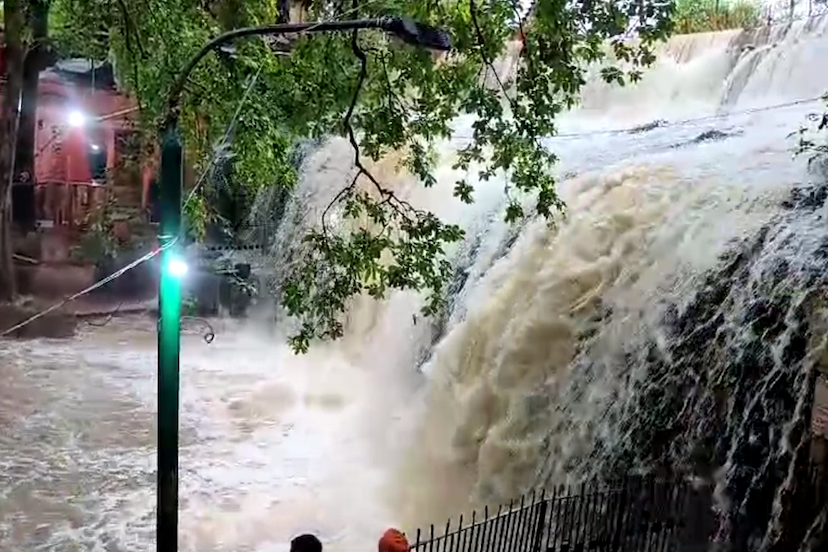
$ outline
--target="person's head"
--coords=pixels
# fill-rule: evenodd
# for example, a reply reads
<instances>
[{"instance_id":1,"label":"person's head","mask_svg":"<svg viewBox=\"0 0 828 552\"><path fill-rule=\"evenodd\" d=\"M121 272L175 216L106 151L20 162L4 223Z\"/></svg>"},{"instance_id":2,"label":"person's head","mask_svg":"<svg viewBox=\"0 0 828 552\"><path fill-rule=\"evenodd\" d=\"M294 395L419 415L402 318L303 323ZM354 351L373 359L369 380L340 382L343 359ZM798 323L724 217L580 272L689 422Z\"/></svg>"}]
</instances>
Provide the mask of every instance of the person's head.
<instances>
[{"instance_id":1,"label":"person's head","mask_svg":"<svg viewBox=\"0 0 828 552\"><path fill-rule=\"evenodd\" d=\"M323 549L321 541L313 535L309 534L303 534L293 539L291 542L290 552L322 552Z\"/></svg>"},{"instance_id":2,"label":"person's head","mask_svg":"<svg viewBox=\"0 0 828 552\"><path fill-rule=\"evenodd\" d=\"M409 544L404 534L398 530L390 527L383 535L379 541L378 548L378 552L409 552Z\"/></svg>"}]
</instances>

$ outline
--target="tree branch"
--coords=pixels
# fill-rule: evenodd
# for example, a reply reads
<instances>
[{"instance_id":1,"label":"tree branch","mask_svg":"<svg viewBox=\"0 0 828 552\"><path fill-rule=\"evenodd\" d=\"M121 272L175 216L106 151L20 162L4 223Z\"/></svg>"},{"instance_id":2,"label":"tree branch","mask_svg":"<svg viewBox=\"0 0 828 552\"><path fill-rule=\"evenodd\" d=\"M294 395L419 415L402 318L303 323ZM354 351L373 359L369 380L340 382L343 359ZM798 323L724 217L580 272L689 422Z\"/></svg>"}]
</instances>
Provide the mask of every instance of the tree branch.
<instances>
[{"instance_id":1,"label":"tree branch","mask_svg":"<svg viewBox=\"0 0 828 552\"><path fill-rule=\"evenodd\" d=\"M118 0L119 8L124 22L125 38L125 44L132 54L131 38L133 34L139 51L140 59L146 61L148 58L147 52L144 48L135 24L129 12L124 0Z\"/></svg>"},{"instance_id":2,"label":"tree branch","mask_svg":"<svg viewBox=\"0 0 828 552\"><path fill-rule=\"evenodd\" d=\"M132 75L136 92L135 96L137 100L139 109L143 109L142 94L140 94L140 86L138 66L138 60L145 61L149 58L145 49L144 49L138 33L124 0L118 0L119 8L123 22L125 45L132 61ZM136 60L136 54L132 42L133 32L138 49L138 58Z\"/></svg>"},{"instance_id":3,"label":"tree branch","mask_svg":"<svg viewBox=\"0 0 828 552\"><path fill-rule=\"evenodd\" d=\"M359 144L351 121L368 72L367 68L368 60L366 53L360 46L358 40L358 30L354 29L351 36L351 45L353 53L360 63L360 68L355 89L343 123L345 129L354 152L354 164L357 169L357 173L352 183L345 191L353 190L358 178L364 174L372 183L382 199L379 205L388 205L399 215L410 220L409 215L421 213L407 202L399 199L392 191L382 186L373 174L362 164ZM325 213L329 211L333 204L341 200L345 194L339 193L326 208ZM352 13L357 11L357 0L353 0Z\"/></svg>"},{"instance_id":4,"label":"tree branch","mask_svg":"<svg viewBox=\"0 0 828 552\"><path fill-rule=\"evenodd\" d=\"M484 50L485 44L485 40L478 20L475 0L470 0L470 12L473 24L478 41L479 51L483 62L493 74L495 79L504 95L505 98L514 112L515 110L515 103L508 94L504 84L500 78L493 64L493 61L486 55Z\"/></svg>"},{"instance_id":5,"label":"tree branch","mask_svg":"<svg viewBox=\"0 0 828 552\"><path fill-rule=\"evenodd\" d=\"M401 113L405 109L398 95L394 92L390 77L388 70L388 64L386 54L377 48L362 48L375 54L382 64L384 79L386 87L389 113L393 113L398 106Z\"/></svg>"}]
</instances>

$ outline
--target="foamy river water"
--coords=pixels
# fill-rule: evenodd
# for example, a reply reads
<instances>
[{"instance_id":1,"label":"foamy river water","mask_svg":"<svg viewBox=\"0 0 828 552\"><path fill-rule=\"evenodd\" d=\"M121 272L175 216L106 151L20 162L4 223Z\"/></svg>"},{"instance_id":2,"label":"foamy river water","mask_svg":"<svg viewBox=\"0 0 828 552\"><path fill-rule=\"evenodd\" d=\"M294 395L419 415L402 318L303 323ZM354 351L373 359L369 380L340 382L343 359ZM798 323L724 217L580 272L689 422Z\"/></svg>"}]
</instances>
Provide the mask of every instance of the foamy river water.
<instances>
[{"instance_id":1,"label":"foamy river water","mask_svg":"<svg viewBox=\"0 0 828 552\"><path fill-rule=\"evenodd\" d=\"M825 229L821 210L781 211L792 190L812 182L802 159L793 160L790 134L803 124L816 102L679 124L682 118L811 99L825 91L828 17L764 33L714 33L675 38L662 48L658 64L635 90L615 91L593 83L585 89L585 114L565 118L571 132L628 127L667 117L676 124L641 133L591 134L548 141L560 158L561 192L571 212L555 229L541 222L528 223L518 240L501 221L502 181L480 186L476 204L463 210L448 200L454 176L450 154L437 171L441 185L426 191L401 179L396 189L411 190L412 201L464 225L470 235L457 254L465 268L453 284L450 313L441 329L422 319L411 296L398 294L383 304L358 301L348 312L348 332L342 343L314 347L308 355L293 357L279 332L268 323L216 323L216 340L209 346L188 323L181 358L181 549L185 552L284 552L291 537L306 530L319 534L329 551L371 550L388 524L439 523L468 505L470 495L499 501L537 484L602 471L634 440L617 425L628 413L636 429L649 430L647 415L636 410L638 395L626 384L632 372L662 397L661 381L651 380L645 354L633 363L635 346L644 351L652 335L659 346L666 344L662 312L665 302L683 305L714 279L721 255L765 226L788 239L757 253L757 274L781 250L788 267L813 266ZM103 327L85 327L74 340L0 341L0 552L138 552L154 550L156 361L154 320L122 317ZM342 140L324 146L309 166L293 202L324 206L337 185L347 183L353 153ZM791 268L790 288L806 293L810 284ZM592 448L600 439L606 462L597 462ZM295 231L311 216L297 209ZM734 348L717 357L726 370ZM430 376L439 392L422 393ZM790 366L768 363L779 374ZM759 285L743 294L767 292ZM764 397L748 386L747 396Z\"/></svg>"},{"instance_id":2,"label":"foamy river water","mask_svg":"<svg viewBox=\"0 0 828 552\"><path fill-rule=\"evenodd\" d=\"M228 323L217 323L215 342L206 345L195 326L184 334L181 361L181 545L183 550L252 551L286 550L288 539L305 530L319 534L330 550L352 550L377 537L389 521L381 493L384 478L365 423L375 402L360 400L364 372L321 351L299 358L290 356L280 337ZM74 341L3 342L0 357L0 547L3 552L137 551L154 549L156 360L153 321L135 317L116 320L104 328L86 327Z\"/></svg>"}]
</instances>

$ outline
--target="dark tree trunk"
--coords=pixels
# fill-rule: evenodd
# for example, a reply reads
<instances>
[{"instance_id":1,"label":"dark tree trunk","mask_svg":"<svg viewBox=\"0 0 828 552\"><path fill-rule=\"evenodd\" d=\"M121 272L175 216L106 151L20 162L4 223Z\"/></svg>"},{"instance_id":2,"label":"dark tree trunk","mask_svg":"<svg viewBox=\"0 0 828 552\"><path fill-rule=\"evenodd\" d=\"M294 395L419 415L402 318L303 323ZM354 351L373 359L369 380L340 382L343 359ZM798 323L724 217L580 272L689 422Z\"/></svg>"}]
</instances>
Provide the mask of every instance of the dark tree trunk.
<instances>
[{"instance_id":1,"label":"dark tree trunk","mask_svg":"<svg viewBox=\"0 0 828 552\"><path fill-rule=\"evenodd\" d=\"M281 24L288 23L290 22L290 0L278 0L278 9L279 17L277 22Z\"/></svg>"},{"instance_id":2,"label":"dark tree trunk","mask_svg":"<svg viewBox=\"0 0 828 552\"><path fill-rule=\"evenodd\" d=\"M50 0L30 0L27 16L27 23L32 32L32 44L24 58L22 92L19 123L17 131L17 140L15 160L15 182L35 184L35 159L38 153L35 151L37 124L38 87L40 73L52 63L48 43L48 16Z\"/></svg>"},{"instance_id":3,"label":"dark tree trunk","mask_svg":"<svg viewBox=\"0 0 828 552\"><path fill-rule=\"evenodd\" d=\"M11 186L13 179L16 137L18 122L18 105L22 88L24 51L23 40L23 32L25 25L25 17L22 0L4 0L4 53L6 68L2 99L0 103L0 301L11 301L16 295L13 259L11 196Z\"/></svg>"}]
</instances>

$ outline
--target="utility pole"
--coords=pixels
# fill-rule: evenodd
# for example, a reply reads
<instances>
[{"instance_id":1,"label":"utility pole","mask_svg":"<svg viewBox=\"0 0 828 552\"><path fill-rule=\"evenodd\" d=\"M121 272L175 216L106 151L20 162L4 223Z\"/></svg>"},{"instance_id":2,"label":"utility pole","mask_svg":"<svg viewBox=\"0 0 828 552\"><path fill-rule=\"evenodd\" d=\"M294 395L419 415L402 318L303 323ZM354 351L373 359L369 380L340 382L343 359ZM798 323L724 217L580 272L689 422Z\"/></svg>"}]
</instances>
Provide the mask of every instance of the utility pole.
<instances>
[{"instance_id":1,"label":"utility pole","mask_svg":"<svg viewBox=\"0 0 828 552\"><path fill-rule=\"evenodd\" d=\"M167 113L161 131L160 201L161 215L159 238L161 250L161 274L159 283L158 358L158 403L157 552L176 552L178 539L178 454L181 278L186 272L186 265L178 254L181 227L183 156L183 147L178 125L180 113L180 99L189 76L202 58L226 44L242 37L291 34L307 32L338 32L359 29L379 29L396 36L408 44L440 51L448 51L451 46L450 38L445 31L402 18L386 17L360 20L270 25L237 29L223 34L209 42L188 62L173 85L167 102Z\"/></svg>"}]
</instances>

